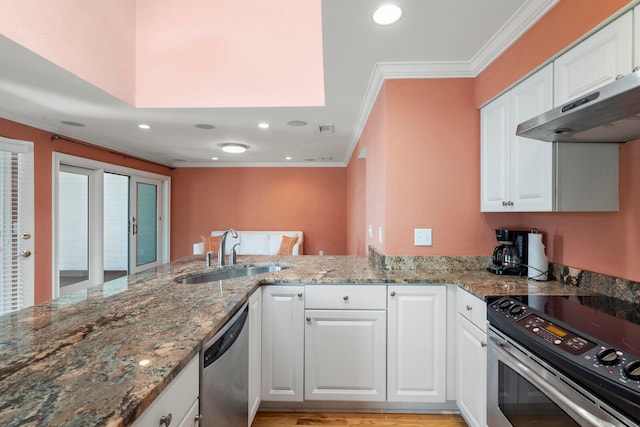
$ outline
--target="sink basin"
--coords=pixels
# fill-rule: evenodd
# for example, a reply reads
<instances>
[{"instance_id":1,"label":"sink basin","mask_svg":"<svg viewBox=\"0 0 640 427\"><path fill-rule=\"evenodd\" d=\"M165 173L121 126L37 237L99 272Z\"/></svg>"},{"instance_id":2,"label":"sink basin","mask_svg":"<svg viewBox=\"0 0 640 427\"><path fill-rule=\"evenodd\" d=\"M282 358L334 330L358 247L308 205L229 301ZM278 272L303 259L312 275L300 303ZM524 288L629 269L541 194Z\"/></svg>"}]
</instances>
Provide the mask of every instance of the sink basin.
<instances>
[{"instance_id":1,"label":"sink basin","mask_svg":"<svg viewBox=\"0 0 640 427\"><path fill-rule=\"evenodd\" d=\"M225 267L222 269L209 271L177 279L175 281L181 284L195 284L223 280L254 275L279 271L292 268L293 264L277 263L256 263L252 264L241 264L233 266Z\"/></svg>"}]
</instances>

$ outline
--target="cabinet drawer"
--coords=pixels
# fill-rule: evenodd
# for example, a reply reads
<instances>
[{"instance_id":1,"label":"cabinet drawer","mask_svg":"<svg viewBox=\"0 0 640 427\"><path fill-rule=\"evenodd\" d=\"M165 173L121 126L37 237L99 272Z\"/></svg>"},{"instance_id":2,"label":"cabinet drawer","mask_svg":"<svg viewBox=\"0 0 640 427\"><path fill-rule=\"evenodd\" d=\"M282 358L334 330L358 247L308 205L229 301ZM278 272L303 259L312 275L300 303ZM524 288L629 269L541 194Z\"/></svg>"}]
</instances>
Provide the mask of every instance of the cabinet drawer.
<instances>
[{"instance_id":1,"label":"cabinet drawer","mask_svg":"<svg viewBox=\"0 0 640 427\"><path fill-rule=\"evenodd\" d=\"M486 303L479 298L459 287L458 286L456 295L457 303L457 312L466 318L483 331L486 332Z\"/></svg>"},{"instance_id":2,"label":"cabinet drawer","mask_svg":"<svg viewBox=\"0 0 640 427\"><path fill-rule=\"evenodd\" d=\"M197 400L199 391L199 356L195 356L187 365L170 383L132 425L133 427L156 426L160 426L160 419L164 416L168 418L169 414L176 425L187 415L190 409Z\"/></svg>"},{"instance_id":3,"label":"cabinet drawer","mask_svg":"<svg viewBox=\"0 0 640 427\"><path fill-rule=\"evenodd\" d=\"M380 285L305 285L305 308L310 309L365 309L370 310L375 309L386 310L386 286Z\"/></svg>"}]
</instances>

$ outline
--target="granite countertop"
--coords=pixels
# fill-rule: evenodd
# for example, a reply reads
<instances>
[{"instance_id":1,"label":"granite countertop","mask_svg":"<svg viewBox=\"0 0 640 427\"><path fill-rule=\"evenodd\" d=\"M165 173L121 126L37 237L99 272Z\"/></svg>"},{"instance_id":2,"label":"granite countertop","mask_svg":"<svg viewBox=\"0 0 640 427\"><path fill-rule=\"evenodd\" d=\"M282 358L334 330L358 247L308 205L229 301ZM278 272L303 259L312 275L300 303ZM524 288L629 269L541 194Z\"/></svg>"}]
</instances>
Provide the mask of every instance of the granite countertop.
<instances>
[{"instance_id":1,"label":"granite countertop","mask_svg":"<svg viewBox=\"0 0 640 427\"><path fill-rule=\"evenodd\" d=\"M150 270L0 317L0 424L4 426L129 426L165 387L217 332L258 286L267 284L338 283L457 284L481 298L499 295L552 295L585 294L585 290L555 282L536 282L516 277L496 276L482 270L462 271L433 270L413 271L382 270L371 266L367 257L331 256L269 257L244 257L239 262L282 262L294 264L295 268L261 275L200 284L177 284L173 279L188 276L205 269L203 256L191 256ZM138 365L144 359L151 361L147 366Z\"/></svg>"}]
</instances>

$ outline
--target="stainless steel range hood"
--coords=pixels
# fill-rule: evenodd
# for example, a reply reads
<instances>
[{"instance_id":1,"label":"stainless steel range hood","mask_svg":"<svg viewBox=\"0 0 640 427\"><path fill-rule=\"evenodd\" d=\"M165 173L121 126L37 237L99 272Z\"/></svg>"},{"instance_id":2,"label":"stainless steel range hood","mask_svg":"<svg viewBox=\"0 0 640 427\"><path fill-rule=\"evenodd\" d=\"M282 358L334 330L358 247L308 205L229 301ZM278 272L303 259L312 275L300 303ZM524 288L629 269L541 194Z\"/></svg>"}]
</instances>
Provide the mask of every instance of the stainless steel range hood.
<instances>
[{"instance_id":1,"label":"stainless steel range hood","mask_svg":"<svg viewBox=\"0 0 640 427\"><path fill-rule=\"evenodd\" d=\"M516 132L518 136L552 142L588 142L621 143L640 138L640 71L635 71L583 97L565 104L518 125Z\"/></svg>"}]
</instances>

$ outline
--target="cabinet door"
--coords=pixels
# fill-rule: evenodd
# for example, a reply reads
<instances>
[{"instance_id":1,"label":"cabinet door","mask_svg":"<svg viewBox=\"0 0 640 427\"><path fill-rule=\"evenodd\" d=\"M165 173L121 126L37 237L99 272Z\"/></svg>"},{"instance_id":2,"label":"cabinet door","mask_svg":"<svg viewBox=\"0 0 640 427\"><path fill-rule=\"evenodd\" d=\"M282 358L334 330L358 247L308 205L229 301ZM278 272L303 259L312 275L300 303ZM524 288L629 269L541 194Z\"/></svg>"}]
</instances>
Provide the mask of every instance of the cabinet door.
<instances>
[{"instance_id":1,"label":"cabinet door","mask_svg":"<svg viewBox=\"0 0 640 427\"><path fill-rule=\"evenodd\" d=\"M305 351L305 399L310 400L385 401L386 393L386 311L379 310L306 310Z\"/></svg>"},{"instance_id":2,"label":"cabinet door","mask_svg":"<svg viewBox=\"0 0 640 427\"><path fill-rule=\"evenodd\" d=\"M261 401L261 366L262 362L261 351L261 344L262 336L261 332L262 312L262 287L259 287L249 298L249 350L248 385L249 401L248 415L249 413L248 427L250 427L257 412Z\"/></svg>"},{"instance_id":3,"label":"cabinet door","mask_svg":"<svg viewBox=\"0 0 640 427\"><path fill-rule=\"evenodd\" d=\"M182 421L193 409L194 401L196 407L198 407L200 358L197 354L156 398L146 410L136 419L132 425L134 427L159 426L161 420L168 418L169 416L173 419Z\"/></svg>"},{"instance_id":4,"label":"cabinet door","mask_svg":"<svg viewBox=\"0 0 640 427\"><path fill-rule=\"evenodd\" d=\"M176 427L199 427L200 425L199 404L199 400L196 400L185 416L182 420Z\"/></svg>"},{"instance_id":5,"label":"cabinet door","mask_svg":"<svg viewBox=\"0 0 640 427\"><path fill-rule=\"evenodd\" d=\"M632 10L614 21L571 49L554 61L554 80L555 88L554 101L557 106L586 94L602 86L615 80L617 75L626 75L632 71Z\"/></svg>"},{"instance_id":6,"label":"cabinet door","mask_svg":"<svg viewBox=\"0 0 640 427\"><path fill-rule=\"evenodd\" d=\"M486 421L487 369L487 335L464 317L458 313L457 338L457 404L466 422L472 427L486 427Z\"/></svg>"},{"instance_id":7,"label":"cabinet door","mask_svg":"<svg viewBox=\"0 0 640 427\"><path fill-rule=\"evenodd\" d=\"M511 120L510 125L511 144L510 163L511 167L510 180L511 194L509 198L513 203L513 211L551 211L553 207L553 144L536 140L516 136L517 125L553 108L553 67L550 63L544 68L528 78L510 91Z\"/></svg>"},{"instance_id":8,"label":"cabinet door","mask_svg":"<svg viewBox=\"0 0 640 427\"><path fill-rule=\"evenodd\" d=\"M481 211L486 212L504 211L508 209L507 203L510 195L509 180L509 166L510 142L511 138L509 114L510 108L510 98L508 93L494 100L481 109Z\"/></svg>"},{"instance_id":9,"label":"cabinet door","mask_svg":"<svg viewBox=\"0 0 640 427\"><path fill-rule=\"evenodd\" d=\"M421 286L388 286L388 370L387 374L388 390L388 400L398 402L445 402L446 395L446 286L438 285L425 285Z\"/></svg>"},{"instance_id":10,"label":"cabinet door","mask_svg":"<svg viewBox=\"0 0 640 427\"><path fill-rule=\"evenodd\" d=\"M262 325L262 401L303 401L304 305L304 286L265 286L263 288Z\"/></svg>"}]
</instances>

